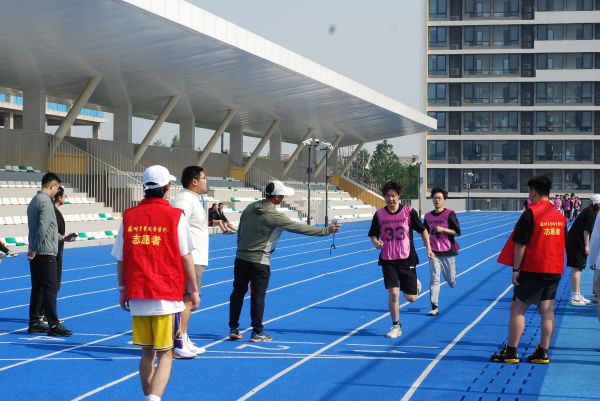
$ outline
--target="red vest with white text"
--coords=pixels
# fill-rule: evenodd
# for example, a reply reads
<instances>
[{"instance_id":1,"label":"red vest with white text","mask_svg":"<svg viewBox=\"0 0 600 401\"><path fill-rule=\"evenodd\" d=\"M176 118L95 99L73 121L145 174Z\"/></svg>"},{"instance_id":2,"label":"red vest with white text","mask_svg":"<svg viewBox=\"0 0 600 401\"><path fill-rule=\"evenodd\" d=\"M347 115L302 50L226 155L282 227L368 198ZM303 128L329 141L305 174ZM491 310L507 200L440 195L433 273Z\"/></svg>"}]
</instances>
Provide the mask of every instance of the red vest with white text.
<instances>
[{"instance_id":1,"label":"red vest with white text","mask_svg":"<svg viewBox=\"0 0 600 401\"><path fill-rule=\"evenodd\" d=\"M127 298L134 298L181 301L185 291L186 279L180 252L177 227L183 210L171 207L166 199L151 198L142 200L139 205L126 210L123 215L123 245L124 283L126 287Z\"/></svg>"}]
</instances>

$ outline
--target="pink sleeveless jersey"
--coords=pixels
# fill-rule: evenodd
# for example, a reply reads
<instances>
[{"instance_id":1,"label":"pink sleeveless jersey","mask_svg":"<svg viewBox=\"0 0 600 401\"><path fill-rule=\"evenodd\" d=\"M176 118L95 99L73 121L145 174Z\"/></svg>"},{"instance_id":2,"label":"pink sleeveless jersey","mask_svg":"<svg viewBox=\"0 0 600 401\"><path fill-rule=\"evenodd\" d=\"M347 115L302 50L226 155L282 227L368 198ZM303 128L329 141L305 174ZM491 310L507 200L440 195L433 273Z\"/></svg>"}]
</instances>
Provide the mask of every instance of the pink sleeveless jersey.
<instances>
[{"instance_id":1,"label":"pink sleeveless jersey","mask_svg":"<svg viewBox=\"0 0 600 401\"><path fill-rule=\"evenodd\" d=\"M381 251L381 259L386 260L408 259L410 252L410 239L409 235L410 225L410 215L412 208L406 204L397 214L391 214L384 208L378 209L376 213L380 227L380 236L383 242L383 247Z\"/></svg>"},{"instance_id":2,"label":"pink sleeveless jersey","mask_svg":"<svg viewBox=\"0 0 600 401\"><path fill-rule=\"evenodd\" d=\"M556 198L555 197L553 201L555 208L555 209L560 210L562 206L562 201L560 199Z\"/></svg>"},{"instance_id":3,"label":"pink sleeveless jersey","mask_svg":"<svg viewBox=\"0 0 600 401\"><path fill-rule=\"evenodd\" d=\"M425 220L430 230L430 241L431 247L433 252L449 252L452 248L452 244L449 237L447 233L433 233L433 227L438 226L445 228L449 228L449 216L452 211L453 210L445 209L442 213L436 216L433 215L432 212L428 212L425 216Z\"/></svg>"}]
</instances>

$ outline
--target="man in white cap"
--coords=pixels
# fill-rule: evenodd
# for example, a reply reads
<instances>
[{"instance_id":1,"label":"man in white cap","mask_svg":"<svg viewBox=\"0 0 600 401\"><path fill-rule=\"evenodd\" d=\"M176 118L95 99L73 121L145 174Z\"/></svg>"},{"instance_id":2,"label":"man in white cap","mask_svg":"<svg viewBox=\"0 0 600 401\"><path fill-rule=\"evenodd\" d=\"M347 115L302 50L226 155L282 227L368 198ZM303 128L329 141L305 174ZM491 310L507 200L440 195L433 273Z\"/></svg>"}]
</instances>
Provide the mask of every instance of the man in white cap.
<instances>
[{"instance_id":1,"label":"man in white cap","mask_svg":"<svg viewBox=\"0 0 600 401\"><path fill-rule=\"evenodd\" d=\"M160 401L168 383L172 366L174 339L173 334L176 330L176 315L185 309L183 295L186 289L186 278L190 289L191 308L195 309L199 303L199 296L195 273L194 263L191 253L194 248L186 217L181 209L172 207L165 198L171 182L175 179L164 166L155 165L147 168L143 174L145 198L137 206L127 209L124 213L119 235L111 253L117 260L119 300L121 308L132 315L133 343L142 347L142 352L139 370L142 388L147 401ZM158 357L158 365L154 365L155 357Z\"/></svg>"},{"instance_id":2,"label":"man in white cap","mask_svg":"<svg viewBox=\"0 0 600 401\"><path fill-rule=\"evenodd\" d=\"M581 272L586 268L587 257L590 253L590 238L593 231L597 215L600 208L600 195L595 194L590 197L591 204L579 214L568 231L566 244L567 262L567 266L571 267L571 279L572 295L569 303L574 306L585 306L592 302L583 296L580 291ZM595 259L591 259L590 263L595 262Z\"/></svg>"},{"instance_id":3,"label":"man in white cap","mask_svg":"<svg viewBox=\"0 0 600 401\"><path fill-rule=\"evenodd\" d=\"M253 330L249 341L256 342L264 342L271 341L272 337L263 331L263 319L265 304L265 298L270 276L270 257L283 230L305 235L318 236L323 236L338 232L340 228L338 224L327 227L319 228L291 221L285 214L277 211L277 207L283 200L285 196L291 196L295 193L294 189L286 186L280 181L272 181L265 188L266 197L247 206L241 216L238 231L236 259L234 265L234 274L233 291L230 297L230 312L229 317L230 339L234 340L243 339L239 329L239 319L243 304L244 297L248 289L248 284L251 283L251 323Z\"/></svg>"}]
</instances>

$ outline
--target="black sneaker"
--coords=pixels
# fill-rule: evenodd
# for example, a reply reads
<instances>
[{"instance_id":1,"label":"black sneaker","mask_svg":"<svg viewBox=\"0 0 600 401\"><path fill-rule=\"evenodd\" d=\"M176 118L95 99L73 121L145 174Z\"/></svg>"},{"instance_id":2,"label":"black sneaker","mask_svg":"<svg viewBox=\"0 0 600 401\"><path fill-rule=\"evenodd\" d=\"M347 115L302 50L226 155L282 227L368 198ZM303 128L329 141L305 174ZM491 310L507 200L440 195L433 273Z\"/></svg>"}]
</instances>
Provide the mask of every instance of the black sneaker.
<instances>
[{"instance_id":1,"label":"black sneaker","mask_svg":"<svg viewBox=\"0 0 600 401\"><path fill-rule=\"evenodd\" d=\"M68 337L72 335L74 333L66 328L61 324L56 324L48 329L47 334L49 336L53 336Z\"/></svg>"},{"instance_id":2,"label":"black sneaker","mask_svg":"<svg viewBox=\"0 0 600 401\"><path fill-rule=\"evenodd\" d=\"M503 344L497 353L491 356L491 361L512 364L519 363L520 361L516 348L508 347L508 345Z\"/></svg>"},{"instance_id":3,"label":"black sneaker","mask_svg":"<svg viewBox=\"0 0 600 401\"><path fill-rule=\"evenodd\" d=\"M28 328L27 331L29 334L38 333L46 333L49 329L47 325L40 321L36 321L38 322L30 323Z\"/></svg>"},{"instance_id":4,"label":"black sneaker","mask_svg":"<svg viewBox=\"0 0 600 401\"><path fill-rule=\"evenodd\" d=\"M229 338L232 340L238 340L243 338L238 328L231 328L229 334Z\"/></svg>"},{"instance_id":5,"label":"black sneaker","mask_svg":"<svg viewBox=\"0 0 600 401\"><path fill-rule=\"evenodd\" d=\"M272 341L272 336L269 335L264 332L258 333L254 332L253 330L250 340L252 342L268 342Z\"/></svg>"},{"instance_id":6,"label":"black sneaker","mask_svg":"<svg viewBox=\"0 0 600 401\"><path fill-rule=\"evenodd\" d=\"M541 364L549 364L550 362L547 349L543 348L538 344L537 344L534 352L527 359L530 363Z\"/></svg>"}]
</instances>

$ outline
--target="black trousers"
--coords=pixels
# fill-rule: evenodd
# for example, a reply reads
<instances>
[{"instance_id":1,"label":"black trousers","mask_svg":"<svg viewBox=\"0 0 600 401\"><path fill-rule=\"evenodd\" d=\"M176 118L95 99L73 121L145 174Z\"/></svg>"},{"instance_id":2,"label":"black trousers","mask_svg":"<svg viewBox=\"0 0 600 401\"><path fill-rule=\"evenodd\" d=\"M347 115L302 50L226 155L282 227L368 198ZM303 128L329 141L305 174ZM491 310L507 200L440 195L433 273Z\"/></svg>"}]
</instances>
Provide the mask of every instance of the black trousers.
<instances>
[{"instance_id":1,"label":"black trousers","mask_svg":"<svg viewBox=\"0 0 600 401\"><path fill-rule=\"evenodd\" d=\"M236 258L234 265L234 274L233 291L230 297L230 307L229 328L239 328L239 320L244 300L245 295L248 289L248 284L250 284L251 292L251 307L250 311L253 330L258 333L262 332L263 328L262 324L264 313L266 292L268 287L270 275L270 266L262 264L250 262Z\"/></svg>"},{"instance_id":2,"label":"black trousers","mask_svg":"<svg viewBox=\"0 0 600 401\"><path fill-rule=\"evenodd\" d=\"M57 315L57 270L56 257L52 255L38 255L30 262L31 290L29 314L29 320L30 324L38 321L41 316L45 315L51 327L59 323Z\"/></svg>"}]
</instances>

